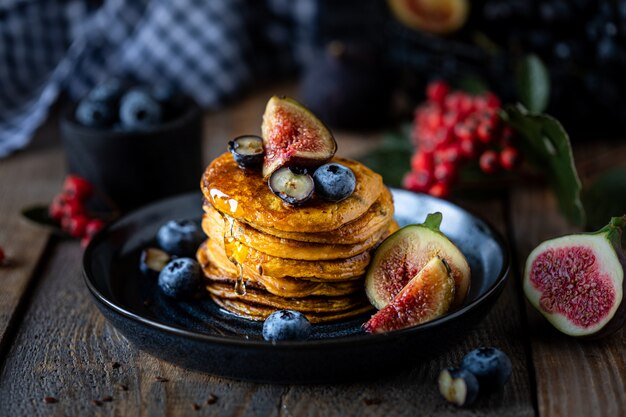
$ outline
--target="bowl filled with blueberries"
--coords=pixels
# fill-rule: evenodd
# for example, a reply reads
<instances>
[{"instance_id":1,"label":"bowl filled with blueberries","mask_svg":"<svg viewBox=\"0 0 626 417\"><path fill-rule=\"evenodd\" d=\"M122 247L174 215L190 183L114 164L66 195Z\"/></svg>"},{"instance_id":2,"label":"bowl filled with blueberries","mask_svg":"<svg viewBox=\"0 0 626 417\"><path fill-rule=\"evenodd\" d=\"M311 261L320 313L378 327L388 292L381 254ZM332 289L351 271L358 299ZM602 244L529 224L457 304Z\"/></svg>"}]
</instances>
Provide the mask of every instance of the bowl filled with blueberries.
<instances>
[{"instance_id":1,"label":"bowl filled with blueberries","mask_svg":"<svg viewBox=\"0 0 626 417\"><path fill-rule=\"evenodd\" d=\"M79 175L92 183L108 203L118 210L126 211L168 196L195 190L202 171L202 113L198 105L191 99L181 94L173 87L164 85L149 86L116 78L112 78L94 87L81 101L67 108L61 122L61 134L65 150L68 169L70 173Z\"/></svg>"}]
</instances>

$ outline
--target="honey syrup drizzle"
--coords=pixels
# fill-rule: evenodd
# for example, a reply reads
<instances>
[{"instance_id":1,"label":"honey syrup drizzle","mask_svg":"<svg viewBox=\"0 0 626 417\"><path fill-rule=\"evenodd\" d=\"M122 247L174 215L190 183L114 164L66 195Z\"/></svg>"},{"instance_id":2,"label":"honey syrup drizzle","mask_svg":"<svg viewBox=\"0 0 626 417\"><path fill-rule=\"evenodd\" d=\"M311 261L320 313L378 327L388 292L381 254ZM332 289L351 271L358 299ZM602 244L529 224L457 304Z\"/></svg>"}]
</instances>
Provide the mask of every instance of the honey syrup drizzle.
<instances>
[{"instance_id":1,"label":"honey syrup drizzle","mask_svg":"<svg viewBox=\"0 0 626 417\"><path fill-rule=\"evenodd\" d=\"M234 218L223 214L223 217L228 224L224 231L224 246L227 257L231 263L233 263L238 269L239 273L235 283L234 290L236 294L242 296L246 294L246 285L243 274L243 266L235 259L233 247L236 245L234 229L235 225Z\"/></svg>"}]
</instances>

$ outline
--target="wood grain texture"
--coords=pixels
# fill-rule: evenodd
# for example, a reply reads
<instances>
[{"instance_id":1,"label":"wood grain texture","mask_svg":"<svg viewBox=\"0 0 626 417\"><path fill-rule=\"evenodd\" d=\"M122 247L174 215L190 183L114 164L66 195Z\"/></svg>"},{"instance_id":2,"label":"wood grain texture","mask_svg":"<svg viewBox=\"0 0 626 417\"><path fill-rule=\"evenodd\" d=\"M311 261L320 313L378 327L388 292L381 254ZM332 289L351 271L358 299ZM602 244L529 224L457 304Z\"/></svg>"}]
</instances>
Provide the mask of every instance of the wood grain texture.
<instances>
[{"instance_id":1,"label":"wood grain texture","mask_svg":"<svg viewBox=\"0 0 626 417\"><path fill-rule=\"evenodd\" d=\"M80 275L80 249L77 243L65 241L55 245L18 334L0 375L0 415L45 416L49 415L164 416L210 415L231 416L393 416L435 415L532 416L531 394L518 307L514 287L509 285L492 312L482 324L468 334L468 338L454 348L396 377L363 383L326 386L279 386L231 381L176 367L138 351L104 320L93 303ZM473 409L460 410L444 402L437 393L436 378L442 368L457 363L465 352L481 344L498 345L511 356L514 366L513 378L503 390L482 398ZM479 205L498 223L502 224L501 205L496 202ZM94 405L93 401L111 395L114 401ZM212 393L218 397L217 402L211 405L205 403ZM43 400L47 395L59 400L54 404L46 404ZM122 391L120 384L127 386L129 391ZM166 378L167 382L158 381L157 377ZM194 411L194 403L201 407Z\"/></svg>"},{"instance_id":2,"label":"wood grain texture","mask_svg":"<svg viewBox=\"0 0 626 417\"><path fill-rule=\"evenodd\" d=\"M574 417L623 415L626 405L626 352L624 348L626 340L626 334L623 329L616 334L602 341L582 341L563 335L556 330L536 311L526 302L532 350L532 357L537 386L538 411L540 416L563 416ZM544 240L580 230L568 225L558 211L553 195L547 189L527 188L513 190L511 198L511 215L516 254L521 267L532 249Z\"/></svg>"},{"instance_id":3,"label":"wood grain texture","mask_svg":"<svg viewBox=\"0 0 626 417\"><path fill-rule=\"evenodd\" d=\"M35 143L28 152L19 153L0 161L0 243L9 259L10 265L0 267L0 352L4 351L8 342L7 334L17 318L15 313L27 289L34 271L48 241L48 232L24 220L19 212L25 207L34 204L46 204L60 187L64 171L63 155L57 143L56 125L48 122L38 133L34 141Z\"/></svg>"}]
</instances>

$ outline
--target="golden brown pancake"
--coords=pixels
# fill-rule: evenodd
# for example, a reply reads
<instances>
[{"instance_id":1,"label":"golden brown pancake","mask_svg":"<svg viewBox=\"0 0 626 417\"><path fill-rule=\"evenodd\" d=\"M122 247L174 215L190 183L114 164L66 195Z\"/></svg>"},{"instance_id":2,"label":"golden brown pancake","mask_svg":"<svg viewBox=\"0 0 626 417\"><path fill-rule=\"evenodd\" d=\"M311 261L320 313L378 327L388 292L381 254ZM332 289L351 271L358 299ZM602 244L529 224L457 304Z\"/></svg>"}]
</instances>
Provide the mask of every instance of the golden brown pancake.
<instances>
[{"instance_id":1,"label":"golden brown pancake","mask_svg":"<svg viewBox=\"0 0 626 417\"><path fill-rule=\"evenodd\" d=\"M329 283L301 280L289 277L277 278L272 277L255 273L251 274L246 273L247 269L244 273L244 279L246 286L250 286L254 288L263 289L277 296L294 298L303 297L314 295L325 296L340 296L354 293L363 289L363 279L340 282ZM207 251L206 245L202 244L197 253L197 258L207 279L226 283L233 288L239 274L238 268L228 260L224 254L222 255L225 262L220 263L210 261L211 254L215 258L220 258L219 254L212 254Z\"/></svg>"},{"instance_id":2,"label":"golden brown pancake","mask_svg":"<svg viewBox=\"0 0 626 417\"><path fill-rule=\"evenodd\" d=\"M264 290L248 287L244 295L240 295L233 291L233 287L228 284L211 281L206 285L206 289L212 294L222 299L241 300L249 303L271 307L275 309L293 309L302 312L324 313L342 311L367 303L367 299L363 290L351 295L334 297L314 296L299 298L287 298L274 295Z\"/></svg>"},{"instance_id":3,"label":"golden brown pancake","mask_svg":"<svg viewBox=\"0 0 626 417\"><path fill-rule=\"evenodd\" d=\"M225 299L209 294L216 304L222 308L238 316L257 321L263 321L276 310L275 308L249 303L242 300ZM317 313L307 312L303 313L311 323L323 323L353 317L371 311L373 308L368 302L362 305L345 311L326 313Z\"/></svg>"},{"instance_id":4,"label":"golden brown pancake","mask_svg":"<svg viewBox=\"0 0 626 417\"><path fill-rule=\"evenodd\" d=\"M256 228L270 228L288 232L316 233L334 230L356 219L365 213L379 197L384 187L380 176L358 162L341 158L334 158L333 161L349 167L354 173L356 180L356 190L347 198L339 202L333 202L315 199L300 207L295 207L285 203L271 191L259 173L244 170L238 167L230 153L224 153L212 162L203 175L201 186L204 196L216 209Z\"/></svg>"},{"instance_id":5,"label":"golden brown pancake","mask_svg":"<svg viewBox=\"0 0 626 417\"><path fill-rule=\"evenodd\" d=\"M389 234L389 225L375 232L366 241L350 245L310 243L278 238L258 231L247 224L239 222L211 208L207 208L202 221L202 227L205 233L212 239L219 240L231 235L237 240L245 245L271 256L303 260L328 260L352 257L371 248Z\"/></svg>"},{"instance_id":6,"label":"golden brown pancake","mask_svg":"<svg viewBox=\"0 0 626 417\"><path fill-rule=\"evenodd\" d=\"M357 278L364 274L371 257L368 251L352 257L338 260L320 261L306 261L275 257L263 253L254 249L250 248L235 240L228 245L232 259L250 270L262 275L266 275L279 278L284 277L291 277L317 281L343 281ZM218 242L214 239L208 239L207 246L211 254L226 250L223 242Z\"/></svg>"},{"instance_id":7,"label":"golden brown pancake","mask_svg":"<svg viewBox=\"0 0 626 417\"><path fill-rule=\"evenodd\" d=\"M266 228L255 225L255 230L278 238L287 239L303 242L330 244L355 244L360 243L366 240L374 233L387 225L393 217L393 202L391 194L385 186L379 197L366 213L354 220L332 231L315 233L287 232L268 227ZM204 211L208 213L215 210L207 200L205 200ZM238 220L235 220L236 223L242 223Z\"/></svg>"}]
</instances>

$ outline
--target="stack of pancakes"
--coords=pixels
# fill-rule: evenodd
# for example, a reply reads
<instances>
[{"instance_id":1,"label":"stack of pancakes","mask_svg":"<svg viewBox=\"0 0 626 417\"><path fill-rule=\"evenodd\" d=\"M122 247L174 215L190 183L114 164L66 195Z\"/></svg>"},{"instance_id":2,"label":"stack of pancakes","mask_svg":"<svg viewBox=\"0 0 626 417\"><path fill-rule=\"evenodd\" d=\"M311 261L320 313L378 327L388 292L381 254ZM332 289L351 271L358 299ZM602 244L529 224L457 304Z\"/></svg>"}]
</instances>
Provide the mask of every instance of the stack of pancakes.
<instances>
[{"instance_id":1,"label":"stack of pancakes","mask_svg":"<svg viewBox=\"0 0 626 417\"><path fill-rule=\"evenodd\" d=\"M197 256L207 279L207 290L218 305L234 314L255 320L262 320L276 310L289 309L300 311L312 322L323 322L353 316L372 309L364 293L363 278L374 248L399 226L393 221L393 204L390 192L383 184L380 176L357 162L339 158L332 159L350 168L356 176L356 188L353 194L339 202L323 201L315 198L299 206L290 206L273 194L259 173L247 171L239 168L230 154L225 153L213 161L204 173L201 183L204 199L203 229L208 238L198 251Z\"/></svg>"}]
</instances>

